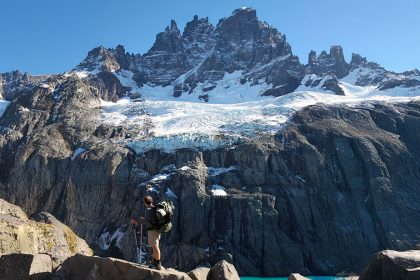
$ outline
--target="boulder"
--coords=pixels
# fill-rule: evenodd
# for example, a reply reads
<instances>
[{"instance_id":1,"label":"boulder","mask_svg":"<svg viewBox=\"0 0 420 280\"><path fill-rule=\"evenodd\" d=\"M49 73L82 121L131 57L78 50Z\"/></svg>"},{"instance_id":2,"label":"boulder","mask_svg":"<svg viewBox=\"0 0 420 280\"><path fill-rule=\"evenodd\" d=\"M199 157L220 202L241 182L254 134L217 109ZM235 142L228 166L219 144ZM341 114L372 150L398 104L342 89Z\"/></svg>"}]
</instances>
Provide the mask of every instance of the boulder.
<instances>
[{"instance_id":1,"label":"boulder","mask_svg":"<svg viewBox=\"0 0 420 280\"><path fill-rule=\"evenodd\" d=\"M39 222L29 219L22 209L5 201L0 198L0 234L2 237L0 240L0 255L9 255L9 257L4 257L3 262L7 262L12 258L17 258L19 262L27 263L30 268L30 274L45 272L49 272L54 268L58 267L65 259L77 253L88 255L92 255L92 251L84 240L78 237L74 232L51 215L47 213L40 213L37 217ZM14 257L8 254L16 254L18 257Z\"/></svg>"},{"instance_id":2,"label":"boulder","mask_svg":"<svg viewBox=\"0 0 420 280\"><path fill-rule=\"evenodd\" d=\"M210 268L206 267L199 267L187 273L189 277L193 280L206 280L210 270Z\"/></svg>"},{"instance_id":3,"label":"boulder","mask_svg":"<svg viewBox=\"0 0 420 280\"><path fill-rule=\"evenodd\" d=\"M190 280L191 278L185 273L179 272L175 270L162 270L160 271L148 268L135 263L131 263L126 261L110 258L104 258L93 256L93 257L81 255L78 254L66 260L55 274L62 279L69 280L73 279L84 280L111 280L115 279L134 280L161 280L165 279L170 280Z\"/></svg>"},{"instance_id":4,"label":"boulder","mask_svg":"<svg viewBox=\"0 0 420 280\"><path fill-rule=\"evenodd\" d=\"M210 270L207 277L208 280L223 280L227 279L232 280L238 280L240 279L238 274L234 266L226 261L222 260L213 266Z\"/></svg>"},{"instance_id":5,"label":"boulder","mask_svg":"<svg viewBox=\"0 0 420 280\"><path fill-rule=\"evenodd\" d=\"M293 274L289 275L288 280L308 280L310 279L303 276L298 273L291 273Z\"/></svg>"},{"instance_id":6,"label":"boulder","mask_svg":"<svg viewBox=\"0 0 420 280\"><path fill-rule=\"evenodd\" d=\"M420 250L413 250L401 252L390 250L385 250L376 254L371 260L359 280L416 280L420 279Z\"/></svg>"}]
</instances>

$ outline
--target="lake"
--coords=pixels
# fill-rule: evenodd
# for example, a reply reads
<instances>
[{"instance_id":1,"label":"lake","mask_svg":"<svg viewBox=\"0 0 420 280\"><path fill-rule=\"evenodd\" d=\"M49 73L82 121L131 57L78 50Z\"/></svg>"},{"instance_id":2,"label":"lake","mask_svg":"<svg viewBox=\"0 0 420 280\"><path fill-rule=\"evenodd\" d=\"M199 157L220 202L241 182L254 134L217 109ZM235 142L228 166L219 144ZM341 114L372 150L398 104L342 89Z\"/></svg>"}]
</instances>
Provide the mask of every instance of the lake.
<instances>
[{"instance_id":1,"label":"lake","mask_svg":"<svg viewBox=\"0 0 420 280\"><path fill-rule=\"evenodd\" d=\"M240 277L241 280L288 280L288 277L273 277L275 278L270 277L266 278L262 277ZM314 280L333 280L346 279L345 277L329 276L305 276L308 278Z\"/></svg>"}]
</instances>

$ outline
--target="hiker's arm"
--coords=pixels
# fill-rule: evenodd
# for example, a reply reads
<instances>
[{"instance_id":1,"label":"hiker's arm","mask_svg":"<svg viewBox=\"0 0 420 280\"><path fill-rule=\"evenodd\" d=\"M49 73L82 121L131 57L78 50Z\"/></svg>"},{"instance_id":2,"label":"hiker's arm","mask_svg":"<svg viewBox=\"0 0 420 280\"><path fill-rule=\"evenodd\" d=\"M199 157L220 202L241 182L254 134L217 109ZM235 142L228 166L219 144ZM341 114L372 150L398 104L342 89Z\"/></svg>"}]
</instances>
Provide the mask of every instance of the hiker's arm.
<instances>
[{"instance_id":1,"label":"hiker's arm","mask_svg":"<svg viewBox=\"0 0 420 280\"><path fill-rule=\"evenodd\" d=\"M144 217L140 217L139 221L134 218L131 218L131 224L137 224L141 223L139 224L144 224L144 219L145 221Z\"/></svg>"},{"instance_id":2,"label":"hiker's arm","mask_svg":"<svg viewBox=\"0 0 420 280\"><path fill-rule=\"evenodd\" d=\"M139 223L142 224L143 224L147 225L149 222L150 216L150 212L147 208L145 212L145 217L140 217Z\"/></svg>"},{"instance_id":3,"label":"hiker's arm","mask_svg":"<svg viewBox=\"0 0 420 280\"><path fill-rule=\"evenodd\" d=\"M147 224L148 222L148 220L143 217L140 217L139 223L142 224Z\"/></svg>"}]
</instances>

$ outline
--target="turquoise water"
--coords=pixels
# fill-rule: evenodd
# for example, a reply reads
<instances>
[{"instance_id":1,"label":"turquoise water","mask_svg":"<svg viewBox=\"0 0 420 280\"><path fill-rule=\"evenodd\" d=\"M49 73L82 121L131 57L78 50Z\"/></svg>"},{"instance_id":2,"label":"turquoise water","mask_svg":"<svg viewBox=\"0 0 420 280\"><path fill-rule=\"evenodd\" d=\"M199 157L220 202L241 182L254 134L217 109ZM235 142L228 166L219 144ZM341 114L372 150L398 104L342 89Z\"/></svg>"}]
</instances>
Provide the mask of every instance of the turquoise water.
<instances>
[{"instance_id":1,"label":"turquoise water","mask_svg":"<svg viewBox=\"0 0 420 280\"><path fill-rule=\"evenodd\" d=\"M288 277L280 277L272 278L254 277L240 277L241 280L288 280ZM343 279L343 277L329 276L305 276L308 278L314 280L332 280Z\"/></svg>"}]
</instances>

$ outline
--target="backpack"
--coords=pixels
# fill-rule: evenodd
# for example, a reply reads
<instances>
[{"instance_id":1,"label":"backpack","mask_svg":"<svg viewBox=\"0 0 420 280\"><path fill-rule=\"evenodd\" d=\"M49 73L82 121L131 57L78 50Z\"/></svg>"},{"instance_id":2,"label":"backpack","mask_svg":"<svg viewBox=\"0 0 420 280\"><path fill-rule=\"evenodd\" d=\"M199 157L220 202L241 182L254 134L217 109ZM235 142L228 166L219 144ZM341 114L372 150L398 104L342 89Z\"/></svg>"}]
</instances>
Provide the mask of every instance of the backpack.
<instances>
[{"instance_id":1,"label":"backpack","mask_svg":"<svg viewBox=\"0 0 420 280\"><path fill-rule=\"evenodd\" d=\"M170 231L172 227L173 211L173 204L167 201L163 201L158 203L157 203L154 208L155 208L156 218L156 224L155 228L160 232L163 233L168 232Z\"/></svg>"}]
</instances>

